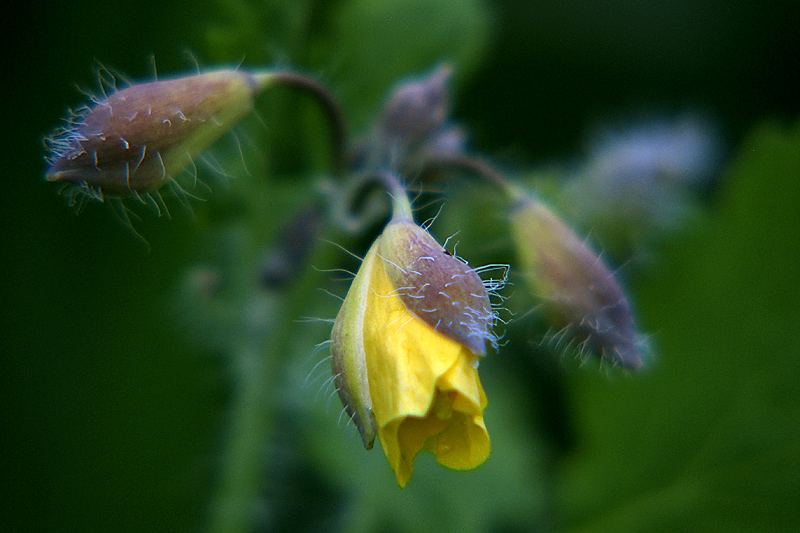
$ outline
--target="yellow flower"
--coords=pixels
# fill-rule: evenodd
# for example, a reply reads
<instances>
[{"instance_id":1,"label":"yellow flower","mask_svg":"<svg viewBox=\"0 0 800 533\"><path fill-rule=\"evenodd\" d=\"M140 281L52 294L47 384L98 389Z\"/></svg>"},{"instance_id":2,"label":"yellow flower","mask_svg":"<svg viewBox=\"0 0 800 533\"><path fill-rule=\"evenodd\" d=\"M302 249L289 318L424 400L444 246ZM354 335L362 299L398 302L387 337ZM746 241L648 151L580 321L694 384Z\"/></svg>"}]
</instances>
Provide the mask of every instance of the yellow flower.
<instances>
[{"instance_id":1,"label":"yellow flower","mask_svg":"<svg viewBox=\"0 0 800 533\"><path fill-rule=\"evenodd\" d=\"M339 313L332 334L333 369L342 402L356 424L368 450L376 434L401 487L405 486L413 472L413 459L423 449L435 454L439 464L455 469L472 469L483 463L490 453L490 443L483 416L487 401L477 373L478 356L485 352L485 340L494 340L489 330L494 317L483 282L468 265L446 253L429 234L409 220L401 219L391 222L368 252Z\"/></svg>"}]
</instances>

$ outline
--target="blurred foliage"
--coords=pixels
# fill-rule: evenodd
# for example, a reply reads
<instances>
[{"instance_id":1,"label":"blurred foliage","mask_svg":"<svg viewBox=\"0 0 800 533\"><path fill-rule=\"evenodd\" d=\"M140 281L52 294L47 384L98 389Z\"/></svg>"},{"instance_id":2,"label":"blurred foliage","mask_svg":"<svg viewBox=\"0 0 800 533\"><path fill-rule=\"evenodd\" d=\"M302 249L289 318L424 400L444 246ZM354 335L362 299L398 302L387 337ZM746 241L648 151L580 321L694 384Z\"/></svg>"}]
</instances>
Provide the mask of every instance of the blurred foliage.
<instances>
[{"instance_id":1,"label":"blurred foliage","mask_svg":"<svg viewBox=\"0 0 800 533\"><path fill-rule=\"evenodd\" d=\"M800 123L788 127L778 119L798 118L796 96L784 79L797 50L796 32L786 31L793 3L768 2L620 5L418 0L265 2L221 0L193 5L192 14L167 1L112 5L85 2L44 10L32 34L14 38L20 60L9 68L10 136L6 194L2 200L4 305L0 335L4 435L2 525L9 531L204 530L231 522L258 530L451 531L793 531L799 527L796 510L800 488L800 382L797 346L790 340L800 321L799 269ZM488 462L474 472L450 472L422 454L409 487L400 491L380 451L364 452L355 429L341 421L324 353L313 348L328 338L330 324L312 318L335 316L339 301L319 289L343 296L348 283L337 274L307 267L282 286L264 286L265 262L289 220L319 198L327 161L327 128L314 104L292 94L271 94L258 103L262 119L243 124L239 134L248 152L245 173L237 146L223 143L212 152L236 180L207 176L211 189L189 214L177 205L169 222L144 211L135 228L150 242L150 253L105 210L93 205L77 218L42 180L40 139L67 105L80 102L70 83L92 86L91 60L102 60L139 80L153 76L147 57L155 52L159 73L194 69L184 47L206 64L290 65L318 76L340 96L354 133L360 132L395 83L447 59L456 66L457 115L473 127L475 146L502 152L516 163L575 155L586 123L628 107L703 105L718 115L735 153L685 226L659 243L645 269L621 269L644 328L653 332L654 359L643 375L627 376L556 356L532 342L529 350L500 352L483 360L481 374L490 402L486 415L494 451ZM471 184L452 190L432 231L441 240L458 232L458 253L474 264L511 259L500 204L480 186ZM316 268L356 268L357 262L326 239L363 254L366 243L325 229L307 261ZM520 172L555 198L564 165L545 161L544 170ZM520 319L507 328L508 341L526 341L537 322L508 300Z\"/></svg>"},{"instance_id":2,"label":"blurred foliage","mask_svg":"<svg viewBox=\"0 0 800 533\"><path fill-rule=\"evenodd\" d=\"M621 382L586 373L568 381L570 404L579 431L577 447L565 463L557 512L560 524L574 531L711 531L790 531L797 526L796 504L800 488L798 469L800 422L800 368L791 338L800 318L800 289L794 280L798 274L797 252L800 235L795 206L800 197L792 183L800 170L800 123L788 129L771 124L758 127L746 140L725 175L725 185L712 212L698 222L695 233L670 245L654 272L634 287L644 321L659 328L653 339L658 357L649 374Z\"/></svg>"}]
</instances>

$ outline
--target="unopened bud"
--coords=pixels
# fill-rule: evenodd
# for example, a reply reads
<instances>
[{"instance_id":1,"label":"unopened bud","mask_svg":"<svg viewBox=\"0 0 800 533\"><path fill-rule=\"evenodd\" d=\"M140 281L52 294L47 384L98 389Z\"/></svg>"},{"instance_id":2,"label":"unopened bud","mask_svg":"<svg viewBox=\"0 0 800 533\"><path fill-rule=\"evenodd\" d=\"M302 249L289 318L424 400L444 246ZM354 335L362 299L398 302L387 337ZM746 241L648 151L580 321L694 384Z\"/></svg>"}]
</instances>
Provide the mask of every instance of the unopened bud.
<instances>
[{"instance_id":1,"label":"unopened bud","mask_svg":"<svg viewBox=\"0 0 800 533\"><path fill-rule=\"evenodd\" d=\"M598 353L615 363L631 369L638 369L643 364L637 345L638 340L629 303L613 275L598 256L543 204L535 199L522 197L512 215L512 229L520 261L534 292L541 297L558 327L565 327L565 335L571 335L573 344L578 349Z\"/></svg>"},{"instance_id":2,"label":"unopened bud","mask_svg":"<svg viewBox=\"0 0 800 533\"><path fill-rule=\"evenodd\" d=\"M447 92L447 86L452 74L452 69L447 66L441 66L429 76L421 80L406 83L397 88L389 100L382 114L380 124L384 134L388 137L400 140L406 145L410 145L422 141L445 123L448 117L450 104Z\"/></svg>"},{"instance_id":3,"label":"unopened bud","mask_svg":"<svg viewBox=\"0 0 800 533\"><path fill-rule=\"evenodd\" d=\"M97 101L95 105L74 117L67 128L61 129L45 142L50 152L47 160L51 165L46 174L48 180L89 186L105 194L120 195L150 191L160 188L188 165L253 109L254 101L264 80L246 72L235 70L223 70L186 77L133 85Z\"/></svg>"},{"instance_id":4,"label":"unopened bud","mask_svg":"<svg viewBox=\"0 0 800 533\"><path fill-rule=\"evenodd\" d=\"M409 220L398 220L388 225L380 239L379 254L384 261L387 274L407 309L414 315L438 331L465 346L476 355L483 355L486 351L485 341L494 339L490 329L495 316L482 280L467 264L448 253L429 233Z\"/></svg>"}]
</instances>

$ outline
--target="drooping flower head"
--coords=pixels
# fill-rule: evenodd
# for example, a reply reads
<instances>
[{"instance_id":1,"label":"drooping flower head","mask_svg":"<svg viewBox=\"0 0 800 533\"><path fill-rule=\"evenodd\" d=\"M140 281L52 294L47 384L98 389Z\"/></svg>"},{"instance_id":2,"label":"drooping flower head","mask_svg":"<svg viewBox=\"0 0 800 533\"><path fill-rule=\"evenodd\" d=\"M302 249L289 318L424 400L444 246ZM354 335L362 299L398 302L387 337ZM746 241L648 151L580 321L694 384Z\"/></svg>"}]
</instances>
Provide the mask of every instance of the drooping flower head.
<instances>
[{"instance_id":1,"label":"drooping flower head","mask_svg":"<svg viewBox=\"0 0 800 533\"><path fill-rule=\"evenodd\" d=\"M435 454L440 464L455 469L472 469L483 463L489 455L490 443L482 415L487 401L477 373L478 357L484 354L486 340L495 341L491 329L495 316L482 280L467 264L447 253L428 232L403 216L393 219L369 250L340 310L332 332L333 373L341 400L360 431L365 446L368 450L377 436L400 485L405 486L413 472L413 459L423 448Z\"/></svg>"},{"instance_id":2,"label":"drooping flower head","mask_svg":"<svg viewBox=\"0 0 800 533\"><path fill-rule=\"evenodd\" d=\"M511 226L519 259L527 280L534 293L541 298L549 318L568 340L566 344L580 352L598 354L614 363L633 370L640 368L643 363L638 345L639 341L629 303L613 274L598 256L544 204L535 198L515 190L516 202L511 217Z\"/></svg>"}]
</instances>

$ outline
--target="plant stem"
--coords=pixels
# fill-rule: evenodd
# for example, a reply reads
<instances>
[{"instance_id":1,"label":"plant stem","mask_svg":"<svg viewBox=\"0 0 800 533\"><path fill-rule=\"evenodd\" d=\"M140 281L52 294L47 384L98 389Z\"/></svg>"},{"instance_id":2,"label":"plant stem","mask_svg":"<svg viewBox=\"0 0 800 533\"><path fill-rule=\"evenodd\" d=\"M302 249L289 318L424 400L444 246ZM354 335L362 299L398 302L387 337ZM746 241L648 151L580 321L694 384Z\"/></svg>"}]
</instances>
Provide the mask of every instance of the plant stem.
<instances>
[{"instance_id":1,"label":"plant stem","mask_svg":"<svg viewBox=\"0 0 800 533\"><path fill-rule=\"evenodd\" d=\"M312 78L292 71L266 71L252 74L262 91L272 86L282 86L299 89L307 92L320 103L328 118L331 130L334 167L334 174L338 177L343 177L346 171L347 161L346 151L347 143L347 136L346 123L342 109L335 97L325 86Z\"/></svg>"},{"instance_id":2,"label":"plant stem","mask_svg":"<svg viewBox=\"0 0 800 533\"><path fill-rule=\"evenodd\" d=\"M253 346L244 346L230 350L229 359L234 378L234 394L231 407L219 477L219 485L212 503L209 531L231 533L253 531L255 508L263 481L264 457L269 431L271 406L265 390L270 376L268 358Z\"/></svg>"},{"instance_id":3,"label":"plant stem","mask_svg":"<svg viewBox=\"0 0 800 533\"><path fill-rule=\"evenodd\" d=\"M390 172L378 172L375 177L386 189L392 200L392 216L394 220L401 219L413 220L413 211L405 188L395 174Z\"/></svg>"},{"instance_id":4,"label":"plant stem","mask_svg":"<svg viewBox=\"0 0 800 533\"><path fill-rule=\"evenodd\" d=\"M482 159L465 155L451 157L439 157L426 161L421 172L423 174L437 170L443 170L464 171L472 173L490 182L502 190L512 202L517 202L525 198L526 194L516 185L505 177L501 172L486 161Z\"/></svg>"}]
</instances>

